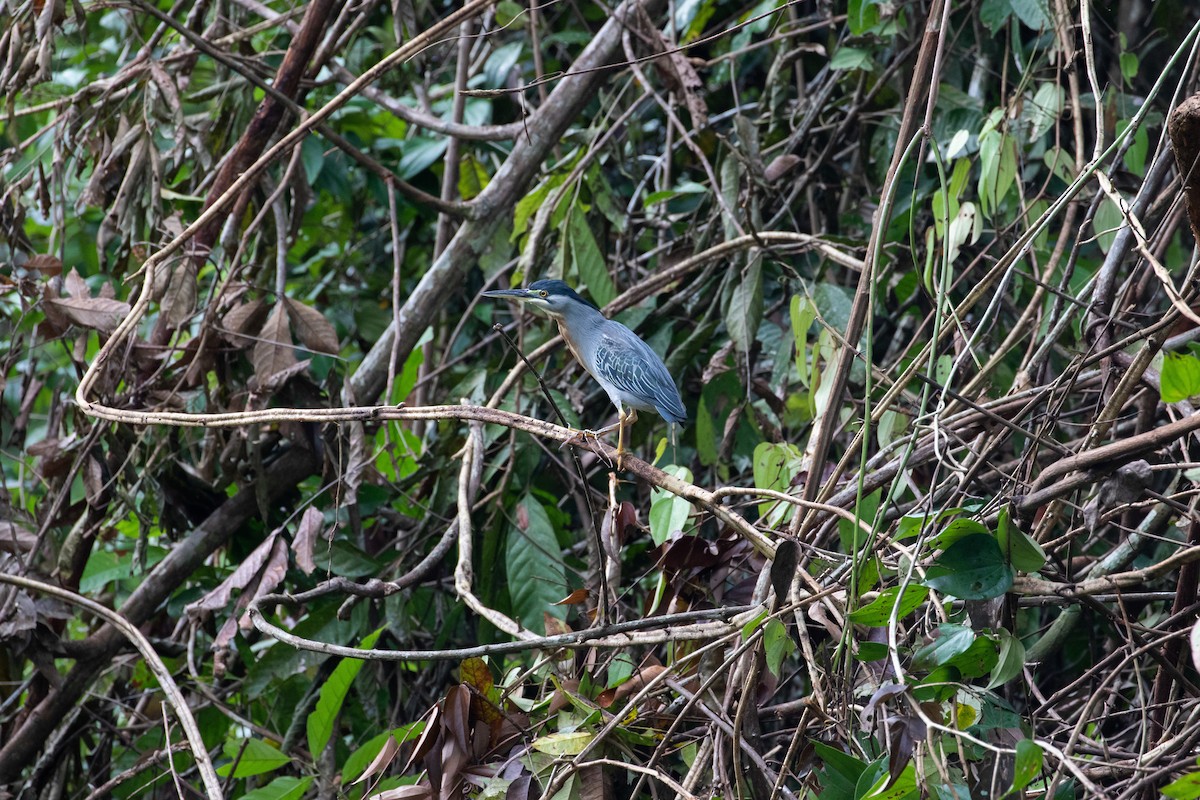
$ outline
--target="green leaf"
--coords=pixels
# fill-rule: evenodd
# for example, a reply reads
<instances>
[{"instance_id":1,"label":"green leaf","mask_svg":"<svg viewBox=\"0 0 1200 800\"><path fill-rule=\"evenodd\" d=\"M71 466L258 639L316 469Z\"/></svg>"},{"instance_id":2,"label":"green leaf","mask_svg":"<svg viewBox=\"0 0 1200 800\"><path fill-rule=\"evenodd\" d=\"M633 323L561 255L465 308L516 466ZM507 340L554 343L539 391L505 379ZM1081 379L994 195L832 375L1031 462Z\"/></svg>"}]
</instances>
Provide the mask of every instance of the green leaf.
<instances>
[{"instance_id":1,"label":"green leaf","mask_svg":"<svg viewBox=\"0 0 1200 800\"><path fill-rule=\"evenodd\" d=\"M725 320L731 340L741 353L747 353L754 342L762 318L763 308L763 297L761 256L756 254L751 260L741 282L734 288L725 316Z\"/></svg>"},{"instance_id":2,"label":"green leaf","mask_svg":"<svg viewBox=\"0 0 1200 800\"><path fill-rule=\"evenodd\" d=\"M321 140L314 136L308 136L303 141L301 148L301 160L305 173L306 180L310 185L316 182L322 170L324 163L324 155Z\"/></svg>"},{"instance_id":3,"label":"green leaf","mask_svg":"<svg viewBox=\"0 0 1200 800\"><path fill-rule=\"evenodd\" d=\"M839 538L845 553L855 553L868 544L871 538L869 532L863 529L859 522L853 522L839 517L838 522ZM869 527L874 524L880 504L882 495L882 489L878 489L861 498L855 509L855 516L857 520ZM865 591L870 587L862 587L860 591Z\"/></svg>"},{"instance_id":4,"label":"green leaf","mask_svg":"<svg viewBox=\"0 0 1200 800\"><path fill-rule=\"evenodd\" d=\"M1041 771L1044 755L1042 750L1036 743L1029 739L1022 739L1016 743L1016 753L1013 782L1011 791L1018 792L1025 788Z\"/></svg>"},{"instance_id":5,"label":"green leaf","mask_svg":"<svg viewBox=\"0 0 1200 800\"><path fill-rule=\"evenodd\" d=\"M1119 206L1107 195L1102 198L1093 220L1093 227L1096 237L1096 242L1103 252L1107 254L1124 222L1124 217Z\"/></svg>"},{"instance_id":6,"label":"green leaf","mask_svg":"<svg viewBox=\"0 0 1200 800\"><path fill-rule=\"evenodd\" d=\"M1128 170L1138 177L1144 177L1149 141L1145 126L1140 126L1134 131L1133 141L1123 156L1123 162ZM1127 126L1127 122L1122 122L1118 127L1118 136Z\"/></svg>"},{"instance_id":7,"label":"green leaf","mask_svg":"<svg viewBox=\"0 0 1200 800\"><path fill-rule=\"evenodd\" d=\"M847 20L852 36L861 36L870 31L879 21L880 16L879 9L874 0L849 0L848 7Z\"/></svg>"},{"instance_id":8,"label":"green leaf","mask_svg":"<svg viewBox=\"0 0 1200 800\"><path fill-rule=\"evenodd\" d=\"M628 652L619 652L609 663L606 674L606 688L614 688L632 677L635 667L632 657Z\"/></svg>"},{"instance_id":9,"label":"green leaf","mask_svg":"<svg viewBox=\"0 0 1200 800\"><path fill-rule=\"evenodd\" d=\"M690 502L664 490L655 488L651 493L651 506L649 514L649 524L652 538L656 545L662 545L675 531L682 531L693 509ZM664 472L688 482L692 482L692 472L685 467L670 465L663 467Z\"/></svg>"},{"instance_id":10,"label":"green leaf","mask_svg":"<svg viewBox=\"0 0 1200 800\"><path fill-rule=\"evenodd\" d=\"M513 613L523 625L539 633L544 633L544 613L563 619L566 607L553 605L568 594L565 568L555 532L545 509L533 495L527 493L516 506L516 524L509 532L506 543L506 570Z\"/></svg>"},{"instance_id":11,"label":"green leaf","mask_svg":"<svg viewBox=\"0 0 1200 800\"><path fill-rule=\"evenodd\" d=\"M816 754L824 764L824 768L818 774L818 778L824 790L820 796L824 800L855 800L856 796L854 792L856 784L868 766L868 764L827 744L814 740L809 740Z\"/></svg>"},{"instance_id":12,"label":"green leaf","mask_svg":"<svg viewBox=\"0 0 1200 800\"><path fill-rule=\"evenodd\" d=\"M428 168L442 158L448 145L448 137L442 137L434 138L418 136L404 142L401 146L401 159L396 169L397 173L401 178L406 180L413 177Z\"/></svg>"},{"instance_id":13,"label":"green leaf","mask_svg":"<svg viewBox=\"0 0 1200 800\"><path fill-rule=\"evenodd\" d=\"M352 683L363 665L363 661L352 658L344 658L333 671L321 688L318 701L306 721L306 728L309 751L316 757L323 752L333 732L336 721ZM363 638L359 649L372 649L384 628L380 628Z\"/></svg>"},{"instance_id":14,"label":"green leaf","mask_svg":"<svg viewBox=\"0 0 1200 800\"><path fill-rule=\"evenodd\" d=\"M217 773L223 777L228 777L233 769L233 778L242 778L270 772L291 762L290 758L268 743L259 739L245 739L235 738L226 740L223 749L224 755L231 760L217 769Z\"/></svg>"},{"instance_id":15,"label":"green leaf","mask_svg":"<svg viewBox=\"0 0 1200 800\"><path fill-rule=\"evenodd\" d=\"M797 648L794 642L788 635L786 626L777 619L773 618L768 621L764 631L764 644L767 666L773 676L779 678L782 662Z\"/></svg>"},{"instance_id":16,"label":"green leaf","mask_svg":"<svg viewBox=\"0 0 1200 800\"><path fill-rule=\"evenodd\" d=\"M1023 24L1034 30L1048 30L1053 27L1048 0L1009 0L1012 10Z\"/></svg>"},{"instance_id":17,"label":"green leaf","mask_svg":"<svg viewBox=\"0 0 1200 800\"><path fill-rule=\"evenodd\" d=\"M925 671L948 664L954 657L966 652L975 640L976 635L970 628L955 624L942 624L938 626L938 637L915 652L912 659L912 669Z\"/></svg>"},{"instance_id":18,"label":"green leaf","mask_svg":"<svg viewBox=\"0 0 1200 800\"><path fill-rule=\"evenodd\" d=\"M863 662L870 662L883 660L888 657L889 651L888 645L882 642L862 641L857 642L857 651L854 656L856 660Z\"/></svg>"},{"instance_id":19,"label":"green leaf","mask_svg":"<svg viewBox=\"0 0 1200 800\"><path fill-rule=\"evenodd\" d=\"M1200 797L1200 772L1191 772L1183 775L1160 790L1162 794L1174 800L1195 800Z\"/></svg>"},{"instance_id":20,"label":"green leaf","mask_svg":"<svg viewBox=\"0 0 1200 800\"><path fill-rule=\"evenodd\" d=\"M926 586L959 598L981 600L1001 595L1012 586L1013 575L995 539L987 534L973 534L957 541L945 551L927 571Z\"/></svg>"},{"instance_id":21,"label":"green leaf","mask_svg":"<svg viewBox=\"0 0 1200 800\"><path fill-rule=\"evenodd\" d=\"M1031 537L1013 525L1009 517L1008 507L1003 507L999 513L997 528L997 541L1000 548L1007 556L1010 564L1017 570L1028 573L1036 573L1048 560L1043 548Z\"/></svg>"},{"instance_id":22,"label":"green leaf","mask_svg":"<svg viewBox=\"0 0 1200 800\"><path fill-rule=\"evenodd\" d=\"M609 273L604 258L587 222L585 213L577 206L573 206L567 216L564 227L566 236L571 252L571 257L582 283L586 285L591 296L598 306L605 307L618 295Z\"/></svg>"},{"instance_id":23,"label":"green leaf","mask_svg":"<svg viewBox=\"0 0 1200 800\"><path fill-rule=\"evenodd\" d=\"M946 550L957 541L969 535L989 533L988 529L982 524L977 521L967 518L960 518L951 521L938 535L930 540L930 546L935 549Z\"/></svg>"},{"instance_id":24,"label":"green leaf","mask_svg":"<svg viewBox=\"0 0 1200 800\"><path fill-rule=\"evenodd\" d=\"M795 348L795 361L798 375L802 384L807 387L811 385L811 370L808 354L807 336L816 318L816 309L812 301L802 295L794 295L791 299L789 307L789 313L792 326Z\"/></svg>"},{"instance_id":25,"label":"green leaf","mask_svg":"<svg viewBox=\"0 0 1200 800\"><path fill-rule=\"evenodd\" d=\"M993 34L998 33L1005 25L1012 14L1012 8L1008 0L983 0L979 8L979 20Z\"/></svg>"},{"instance_id":26,"label":"green leaf","mask_svg":"<svg viewBox=\"0 0 1200 800\"><path fill-rule=\"evenodd\" d=\"M912 763L908 763L893 782L887 768L886 759L875 762L881 774L868 785L863 784L873 777L872 771L866 772L860 779L856 789L857 797L867 800L900 800L909 796L918 797L915 768Z\"/></svg>"},{"instance_id":27,"label":"green leaf","mask_svg":"<svg viewBox=\"0 0 1200 800\"><path fill-rule=\"evenodd\" d=\"M397 744L403 744L409 741L417 739L425 729L425 721L417 721L377 735L355 749L346 759L343 765L341 773L342 785L348 785L361 776L364 771L378 754L389 737L394 737Z\"/></svg>"},{"instance_id":28,"label":"green leaf","mask_svg":"<svg viewBox=\"0 0 1200 800\"><path fill-rule=\"evenodd\" d=\"M785 492L790 488L803 455L795 445L784 443L761 442L754 448L753 459L753 469L755 488ZM778 506L778 500L768 500L759 504L759 514L764 517L774 508Z\"/></svg>"},{"instance_id":29,"label":"green leaf","mask_svg":"<svg viewBox=\"0 0 1200 800\"><path fill-rule=\"evenodd\" d=\"M1130 81L1137 76L1139 65L1139 57L1134 53L1126 51L1121 53L1119 57L1120 70L1124 79Z\"/></svg>"},{"instance_id":30,"label":"green leaf","mask_svg":"<svg viewBox=\"0 0 1200 800\"><path fill-rule=\"evenodd\" d=\"M853 296L851 291L845 287L828 283L818 283L812 286L811 293L812 301L824 324L829 327L840 336L844 336L848 328L853 305Z\"/></svg>"},{"instance_id":31,"label":"green leaf","mask_svg":"<svg viewBox=\"0 0 1200 800\"><path fill-rule=\"evenodd\" d=\"M1068 184L1072 182L1076 169L1074 157L1068 151L1057 145L1047 149L1043 155L1043 160L1054 176Z\"/></svg>"},{"instance_id":32,"label":"green leaf","mask_svg":"<svg viewBox=\"0 0 1200 800\"><path fill-rule=\"evenodd\" d=\"M927 530L947 517L963 512L963 508L953 507L941 511L933 515L925 514L906 515L900 519L897 529L896 538L900 540L919 534L923 528Z\"/></svg>"},{"instance_id":33,"label":"green leaf","mask_svg":"<svg viewBox=\"0 0 1200 800\"><path fill-rule=\"evenodd\" d=\"M946 666L957 669L962 680L966 681L989 674L998 662L998 657L996 643L988 636L977 636L966 651L951 658L946 662Z\"/></svg>"},{"instance_id":34,"label":"green leaf","mask_svg":"<svg viewBox=\"0 0 1200 800\"><path fill-rule=\"evenodd\" d=\"M509 241L516 241L526 233L530 221L540 208L548 199L551 192L565 181L567 175L555 173L545 179L517 203L514 213L513 231Z\"/></svg>"},{"instance_id":35,"label":"green leaf","mask_svg":"<svg viewBox=\"0 0 1200 800\"><path fill-rule=\"evenodd\" d=\"M594 739L596 734L591 731L576 731L572 732L558 732L539 737L532 742L532 748L540 752L555 756L561 756L578 755Z\"/></svg>"},{"instance_id":36,"label":"green leaf","mask_svg":"<svg viewBox=\"0 0 1200 800\"><path fill-rule=\"evenodd\" d=\"M850 621L872 627L881 627L887 625L894 606L898 606L897 619L903 618L920 606L928 595L928 588L921 585L908 585L901 596L899 586L889 588L883 591L869 604L853 611L849 615Z\"/></svg>"},{"instance_id":37,"label":"green leaf","mask_svg":"<svg viewBox=\"0 0 1200 800\"><path fill-rule=\"evenodd\" d=\"M1200 359L1190 354L1181 354L1167 352L1164 356L1160 379L1161 395L1163 402L1168 403L1178 402L1200 394Z\"/></svg>"},{"instance_id":38,"label":"green leaf","mask_svg":"<svg viewBox=\"0 0 1200 800\"><path fill-rule=\"evenodd\" d=\"M297 800L303 796L313 781L311 777L300 778L288 777L280 777L275 779L269 784L242 795L239 800Z\"/></svg>"},{"instance_id":39,"label":"green leaf","mask_svg":"<svg viewBox=\"0 0 1200 800\"><path fill-rule=\"evenodd\" d=\"M717 463L718 457L716 429L703 392L701 393L695 423L695 440L698 456L703 466L711 466Z\"/></svg>"},{"instance_id":40,"label":"green leaf","mask_svg":"<svg viewBox=\"0 0 1200 800\"><path fill-rule=\"evenodd\" d=\"M490 178L482 163L469 153L461 158L459 166L458 191L462 200L469 201L478 195L488 184Z\"/></svg>"},{"instance_id":41,"label":"green leaf","mask_svg":"<svg viewBox=\"0 0 1200 800\"><path fill-rule=\"evenodd\" d=\"M911 421L907 415L889 408L881 416L876 429L877 439L881 448L886 448L903 436Z\"/></svg>"},{"instance_id":42,"label":"green leaf","mask_svg":"<svg viewBox=\"0 0 1200 800\"><path fill-rule=\"evenodd\" d=\"M506 27L526 11L526 9L512 0L503 0L496 5L495 21L500 28Z\"/></svg>"},{"instance_id":43,"label":"green leaf","mask_svg":"<svg viewBox=\"0 0 1200 800\"><path fill-rule=\"evenodd\" d=\"M753 634L769 616L769 609L764 606L760 606L761 609L755 617L743 625L742 630L742 636L743 640L748 640Z\"/></svg>"},{"instance_id":44,"label":"green leaf","mask_svg":"<svg viewBox=\"0 0 1200 800\"><path fill-rule=\"evenodd\" d=\"M647 208L653 205L669 201L678 197L689 195L701 195L709 193L709 189L701 183L685 181L674 188L653 192L645 196L643 200L643 206Z\"/></svg>"},{"instance_id":45,"label":"green leaf","mask_svg":"<svg viewBox=\"0 0 1200 800\"><path fill-rule=\"evenodd\" d=\"M861 70L872 71L875 65L869 50L849 47L841 47L835 53L829 64L830 69L836 71Z\"/></svg>"},{"instance_id":46,"label":"green leaf","mask_svg":"<svg viewBox=\"0 0 1200 800\"><path fill-rule=\"evenodd\" d=\"M1025 657L1025 648L1020 639L1005 629L999 629L997 633L999 640L999 646L997 664L991 669L991 676L987 688L991 689L1001 686L1020 675L1024 665Z\"/></svg>"}]
</instances>

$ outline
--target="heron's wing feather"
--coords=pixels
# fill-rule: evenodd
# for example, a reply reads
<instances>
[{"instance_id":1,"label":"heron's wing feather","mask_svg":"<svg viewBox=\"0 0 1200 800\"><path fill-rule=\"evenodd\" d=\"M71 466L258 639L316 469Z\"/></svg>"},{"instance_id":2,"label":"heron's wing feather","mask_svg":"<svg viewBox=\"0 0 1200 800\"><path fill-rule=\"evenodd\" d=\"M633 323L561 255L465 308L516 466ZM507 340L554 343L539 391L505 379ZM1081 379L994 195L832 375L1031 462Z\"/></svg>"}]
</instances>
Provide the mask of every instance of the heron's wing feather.
<instances>
[{"instance_id":1,"label":"heron's wing feather","mask_svg":"<svg viewBox=\"0 0 1200 800\"><path fill-rule=\"evenodd\" d=\"M647 344L626 328L608 328L602 334L595 352L595 364L599 379L606 381L628 396L637 400L636 405L655 409L671 422L686 421L686 413L676 386L662 361Z\"/></svg>"}]
</instances>

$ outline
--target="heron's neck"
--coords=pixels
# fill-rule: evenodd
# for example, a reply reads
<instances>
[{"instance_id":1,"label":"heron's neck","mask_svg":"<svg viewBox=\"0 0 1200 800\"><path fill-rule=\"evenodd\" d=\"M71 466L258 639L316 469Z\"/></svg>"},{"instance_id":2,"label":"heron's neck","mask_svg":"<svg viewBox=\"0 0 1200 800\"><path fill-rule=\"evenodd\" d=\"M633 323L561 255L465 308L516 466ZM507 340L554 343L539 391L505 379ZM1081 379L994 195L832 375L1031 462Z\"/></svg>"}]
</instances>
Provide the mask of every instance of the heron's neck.
<instances>
[{"instance_id":1,"label":"heron's neck","mask_svg":"<svg viewBox=\"0 0 1200 800\"><path fill-rule=\"evenodd\" d=\"M598 310L583 304L569 306L557 321L560 332L576 359L588 367L590 362L588 356L595 345L599 329L607 320Z\"/></svg>"},{"instance_id":2,"label":"heron's neck","mask_svg":"<svg viewBox=\"0 0 1200 800\"><path fill-rule=\"evenodd\" d=\"M582 303L577 303L569 306L564 310L562 324L576 331L590 331L607 320L599 311L592 307Z\"/></svg>"}]
</instances>

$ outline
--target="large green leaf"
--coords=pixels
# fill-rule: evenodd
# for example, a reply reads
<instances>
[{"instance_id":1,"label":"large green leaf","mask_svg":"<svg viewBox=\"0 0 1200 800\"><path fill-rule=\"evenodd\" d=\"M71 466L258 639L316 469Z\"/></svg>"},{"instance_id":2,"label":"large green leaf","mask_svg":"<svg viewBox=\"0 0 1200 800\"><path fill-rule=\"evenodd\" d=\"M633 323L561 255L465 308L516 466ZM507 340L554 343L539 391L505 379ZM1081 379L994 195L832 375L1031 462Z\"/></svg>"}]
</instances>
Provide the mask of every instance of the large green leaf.
<instances>
[{"instance_id":1,"label":"large green leaf","mask_svg":"<svg viewBox=\"0 0 1200 800\"><path fill-rule=\"evenodd\" d=\"M786 626L777 619L773 618L767 622L764 632L764 647L767 665L772 675L778 678L783 661L796 649L795 643L788 634Z\"/></svg>"},{"instance_id":2,"label":"large green leaf","mask_svg":"<svg viewBox=\"0 0 1200 800\"><path fill-rule=\"evenodd\" d=\"M930 643L917 650L913 655L912 664L913 669L924 671L948 664L952 659L967 651L975 640L975 633L970 628L955 624L940 624L938 628L938 636Z\"/></svg>"},{"instance_id":3,"label":"large green leaf","mask_svg":"<svg viewBox=\"0 0 1200 800\"><path fill-rule=\"evenodd\" d=\"M565 238L570 248L571 256L581 282L585 285L596 304L603 307L609 304L617 295L616 289L610 276L603 255L589 226L584 212L577 205L572 207L567 216L564 225Z\"/></svg>"},{"instance_id":4,"label":"large green leaf","mask_svg":"<svg viewBox=\"0 0 1200 800\"><path fill-rule=\"evenodd\" d=\"M1022 739L1016 743L1016 755L1012 791L1017 792L1025 788L1038 774L1041 770L1044 756L1042 749L1030 739Z\"/></svg>"},{"instance_id":5,"label":"large green leaf","mask_svg":"<svg viewBox=\"0 0 1200 800\"><path fill-rule=\"evenodd\" d=\"M725 316L726 325L731 339L736 347L743 353L748 353L754 341L762 318L763 306L762 266L761 257L756 254L752 259L741 280L734 289Z\"/></svg>"},{"instance_id":6,"label":"large green leaf","mask_svg":"<svg viewBox=\"0 0 1200 800\"><path fill-rule=\"evenodd\" d=\"M313 781L313 777L297 778L287 776L275 778L271 783L240 796L239 800L299 800L306 792Z\"/></svg>"},{"instance_id":7,"label":"large green leaf","mask_svg":"<svg viewBox=\"0 0 1200 800\"><path fill-rule=\"evenodd\" d=\"M230 759L230 763L223 765L216 770L220 776L229 776L232 769L234 779L248 777L274 771L292 760L273 746L259 739L247 739L231 738L226 741L223 750L224 755Z\"/></svg>"},{"instance_id":8,"label":"large green leaf","mask_svg":"<svg viewBox=\"0 0 1200 800\"><path fill-rule=\"evenodd\" d=\"M1190 354L1165 353L1160 378L1160 391L1163 402L1168 403L1178 402L1200 394L1200 358Z\"/></svg>"},{"instance_id":9,"label":"large green leaf","mask_svg":"<svg viewBox=\"0 0 1200 800\"><path fill-rule=\"evenodd\" d=\"M316 758L324 749L332 735L336 721L352 683L363 665L363 661L352 658L345 658L336 667L321 688L318 700L313 710L309 714L306 721L306 730L309 750ZM380 628L365 637L360 644L360 649L371 649L384 629Z\"/></svg>"},{"instance_id":10,"label":"large green leaf","mask_svg":"<svg viewBox=\"0 0 1200 800\"><path fill-rule=\"evenodd\" d=\"M949 547L928 570L925 584L931 588L959 598L981 600L1001 595L1012 586L1013 574L995 539L987 534L973 534L959 540Z\"/></svg>"},{"instance_id":11,"label":"large green leaf","mask_svg":"<svg viewBox=\"0 0 1200 800\"><path fill-rule=\"evenodd\" d=\"M855 610L848 615L852 622L873 627L881 627L888 624L893 607L898 605L897 619L901 619L916 609L928 595L927 587L920 585L908 585L901 596L899 586L889 588L883 591L869 604Z\"/></svg>"},{"instance_id":12,"label":"large green leaf","mask_svg":"<svg viewBox=\"0 0 1200 800\"><path fill-rule=\"evenodd\" d=\"M652 489L651 494L651 507L649 515L649 523L652 537L656 545L661 545L674 533L683 529L692 510L692 504L685 499L661 489ZM692 472L684 467L669 465L662 469L674 477L691 482Z\"/></svg>"},{"instance_id":13,"label":"large green leaf","mask_svg":"<svg viewBox=\"0 0 1200 800\"><path fill-rule=\"evenodd\" d=\"M569 593L565 568L555 532L544 507L532 494L525 494L515 508L516 524L509 531L506 543L506 568L513 613L523 625L540 633L544 633L544 612L559 618L565 617L564 606L553 605Z\"/></svg>"},{"instance_id":14,"label":"large green leaf","mask_svg":"<svg viewBox=\"0 0 1200 800\"><path fill-rule=\"evenodd\" d=\"M1047 556L1042 546L1012 523L1007 507L1000 509L996 535L998 544L1014 568L1022 572L1035 573L1047 562Z\"/></svg>"}]
</instances>

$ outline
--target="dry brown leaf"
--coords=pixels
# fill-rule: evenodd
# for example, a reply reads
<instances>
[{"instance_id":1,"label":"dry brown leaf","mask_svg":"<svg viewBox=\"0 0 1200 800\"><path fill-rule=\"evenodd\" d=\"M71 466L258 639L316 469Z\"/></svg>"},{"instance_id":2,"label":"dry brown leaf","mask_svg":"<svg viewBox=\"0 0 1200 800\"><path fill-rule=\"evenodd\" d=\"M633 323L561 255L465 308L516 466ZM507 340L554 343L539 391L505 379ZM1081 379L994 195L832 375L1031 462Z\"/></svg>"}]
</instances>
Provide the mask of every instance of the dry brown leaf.
<instances>
[{"instance_id":1,"label":"dry brown leaf","mask_svg":"<svg viewBox=\"0 0 1200 800\"><path fill-rule=\"evenodd\" d=\"M610 706L614 703L623 700L640 691L652 680L667 669L661 665L650 665L640 670L614 690L607 690L597 697L597 704L606 707ZM611 697L607 697L611 691Z\"/></svg>"},{"instance_id":2,"label":"dry brown leaf","mask_svg":"<svg viewBox=\"0 0 1200 800\"><path fill-rule=\"evenodd\" d=\"M612 800L613 796L611 775L604 765L594 764L583 767L579 772L580 800Z\"/></svg>"},{"instance_id":3,"label":"dry brown leaf","mask_svg":"<svg viewBox=\"0 0 1200 800\"><path fill-rule=\"evenodd\" d=\"M96 457L88 455L82 475L85 490L86 502L91 508L101 507L104 503L105 491L104 467Z\"/></svg>"},{"instance_id":4,"label":"dry brown leaf","mask_svg":"<svg viewBox=\"0 0 1200 800\"><path fill-rule=\"evenodd\" d=\"M589 595L586 589L581 588L575 590L563 599L553 604L555 605L577 605L586 602Z\"/></svg>"},{"instance_id":5,"label":"dry brown leaf","mask_svg":"<svg viewBox=\"0 0 1200 800\"><path fill-rule=\"evenodd\" d=\"M285 578L288 566L287 548L281 536L275 535L269 558L258 576L258 582L249 596L240 599L239 607L246 607L252 602L274 591ZM248 630L253 626L248 611L241 617L240 626L244 632Z\"/></svg>"},{"instance_id":6,"label":"dry brown leaf","mask_svg":"<svg viewBox=\"0 0 1200 800\"><path fill-rule=\"evenodd\" d=\"M181 113L181 105L178 90L171 78L157 60L151 59L149 63L150 67L150 72L155 84L161 92L168 108L175 114Z\"/></svg>"},{"instance_id":7,"label":"dry brown leaf","mask_svg":"<svg viewBox=\"0 0 1200 800\"><path fill-rule=\"evenodd\" d=\"M423 785L408 785L389 789L379 793L370 796L367 800L424 800L432 797L432 791L430 787Z\"/></svg>"},{"instance_id":8,"label":"dry brown leaf","mask_svg":"<svg viewBox=\"0 0 1200 800\"><path fill-rule=\"evenodd\" d=\"M429 718L404 768L401 772L406 774L417 763L433 750L434 746L441 737L442 717L442 710L440 705L435 705L428 714Z\"/></svg>"},{"instance_id":9,"label":"dry brown leaf","mask_svg":"<svg viewBox=\"0 0 1200 800\"><path fill-rule=\"evenodd\" d=\"M340 349L336 332L332 324L315 308L290 299L285 299L294 331L301 342L308 348L313 351L336 355Z\"/></svg>"},{"instance_id":10,"label":"dry brown leaf","mask_svg":"<svg viewBox=\"0 0 1200 800\"><path fill-rule=\"evenodd\" d=\"M298 567L307 575L311 574L315 569L315 564L313 556L315 542L322 531L324 518L322 512L314 507L310 506L304 512L292 542L292 546Z\"/></svg>"},{"instance_id":11,"label":"dry brown leaf","mask_svg":"<svg viewBox=\"0 0 1200 800\"><path fill-rule=\"evenodd\" d=\"M46 311L52 310L66 320L78 326L107 333L112 332L131 311L129 304L108 298L74 297L48 298L45 302Z\"/></svg>"},{"instance_id":12,"label":"dry brown leaf","mask_svg":"<svg viewBox=\"0 0 1200 800\"><path fill-rule=\"evenodd\" d=\"M185 324L195 311L197 296L196 265L190 258L183 265L172 270L166 291L160 303L163 317L170 328L175 329Z\"/></svg>"},{"instance_id":13,"label":"dry brown leaf","mask_svg":"<svg viewBox=\"0 0 1200 800\"><path fill-rule=\"evenodd\" d=\"M393 735L386 739L381 749L368 765L360 776L349 785L356 785L387 769L399 750L400 746Z\"/></svg>"},{"instance_id":14,"label":"dry brown leaf","mask_svg":"<svg viewBox=\"0 0 1200 800\"><path fill-rule=\"evenodd\" d=\"M62 262L58 257L47 254L38 254L31 257L24 265L25 269L38 271L45 277L51 278L60 275L63 270L63 266Z\"/></svg>"},{"instance_id":15,"label":"dry brown leaf","mask_svg":"<svg viewBox=\"0 0 1200 800\"><path fill-rule=\"evenodd\" d=\"M29 529L9 521L0 521L0 553L5 551L14 554L31 552L37 541L37 534Z\"/></svg>"},{"instance_id":16,"label":"dry brown leaf","mask_svg":"<svg viewBox=\"0 0 1200 800\"><path fill-rule=\"evenodd\" d=\"M234 590L246 588L258 575L260 570L274 551L275 542L278 537L278 530L267 537L242 563L238 568L219 585L201 598L185 606L185 612L193 615L201 612L218 610L228 605Z\"/></svg>"},{"instance_id":17,"label":"dry brown leaf","mask_svg":"<svg viewBox=\"0 0 1200 800\"><path fill-rule=\"evenodd\" d=\"M800 157L793 154L784 154L774 158L767 166L764 171L764 178L767 183L773 183L782 177L802 161Z\"/></svg>"},{"instance_id":18,"label":"dry brown leaf","mask_svg":"<svg viewBox=\"0 0 1200 800\"><path fill-rule=\"evenodd\" d=\"M256 376L260 386L265 389L276 387L282 383L278 375L296 366L297 362L288 326L286 313L283 304L277 304L273 308L261 330L253 352L253 362Z\"/></svg>"},{"instance_id":19,"label":"dry brown leaf","mask_svg":"<svg viewBox=\"0 0 1200 800\"><path fill-rule=\"evenodd\" d=\"M251 347L254 343L254 337L246 335L260 321L265 305L263 300L259 298L237 306L224 315L222 319L222 335L233 345L239 347Z\"/></svg>"},{"instance_id":20,"label":"dry brown leaf","mask_svg":"<svg viewBox=\"0 0 1200 800\"><path fill-rule=\"evenodd\" d=\"M65 294L72 297L81 298L86 298L91 296L91 292L86 282L78 272L74 267L64 278L64 286Z\"/></svg>"}]
</instances>

